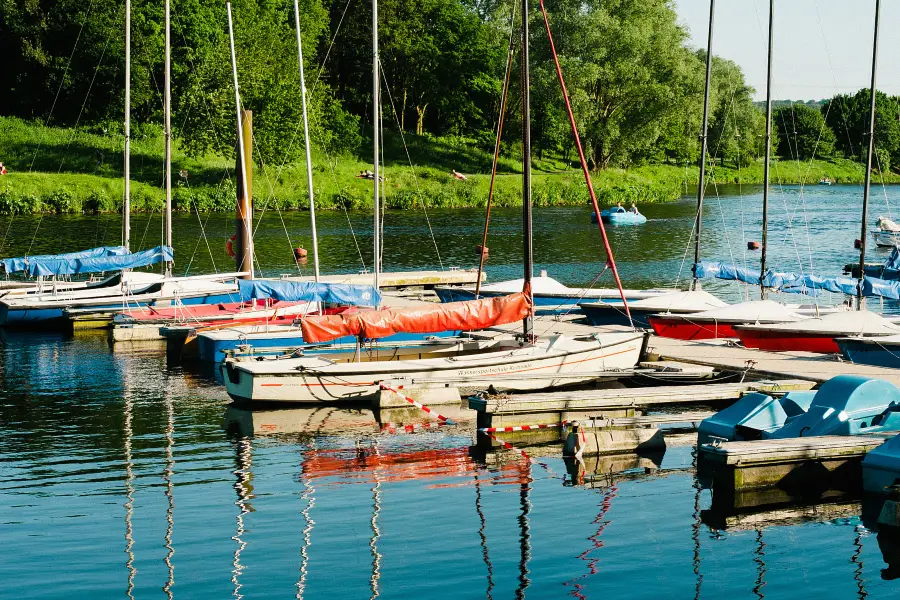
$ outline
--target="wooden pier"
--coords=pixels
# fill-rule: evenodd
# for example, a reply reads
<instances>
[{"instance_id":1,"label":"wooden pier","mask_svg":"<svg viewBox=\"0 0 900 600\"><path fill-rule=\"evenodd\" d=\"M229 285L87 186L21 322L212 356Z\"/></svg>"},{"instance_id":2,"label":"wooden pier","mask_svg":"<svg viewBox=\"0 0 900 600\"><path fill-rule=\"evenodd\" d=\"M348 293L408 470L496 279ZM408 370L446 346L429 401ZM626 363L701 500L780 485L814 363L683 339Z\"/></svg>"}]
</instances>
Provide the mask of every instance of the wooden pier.
<instances>
[{"instance_id":1,"label":"wooden pier","mask_svg":"<svg viewBox=\"0 0 900 600\"><path fill-rule=\"evenodd\" d=\"M861 489L861 462L866 454L898 432L848 436L821 436L801 438L727 442L700 445L699 452L705 477L709 479L716 493L731 494L743 491L777 487L787 492L810 493L816 490L837 490L848 491Z\"/></svg>"},{"instance_id":2,"label":"wooden pier","mask_svg":"<svg viewBox=\"0 0 900 600\"><path fill-rule=\"evenodd\" d=\"M748 392L781 393L790 391L811 389L815 383L805 380L794 379L790 380L767 382L755 382L618 389L603 389L479 397L470 398L469 407L479 412L478 427L501 427L541 423L553 423L598 417L633 417L643 410L659 407L709 403L723 401L735 401Z\"/></svg>"},{"instance_id":3,"label":"wooden pier","mask_svg":"<svg viewBox=\"0 0 900 600\"><path fill-rule=\"evenodd\" d=\"M850 374L883 379L900 386L900 369L894 369L856 364L841 360L835 355L825 355L806 352L769 352L745 348L727 340L687 341L652 336L647 349L661 358L702 365L728 370L743 370L750 367L750 372L759 376L803 379L817 383L821 383L839 374Z\"/></svg>"}]
</instances>

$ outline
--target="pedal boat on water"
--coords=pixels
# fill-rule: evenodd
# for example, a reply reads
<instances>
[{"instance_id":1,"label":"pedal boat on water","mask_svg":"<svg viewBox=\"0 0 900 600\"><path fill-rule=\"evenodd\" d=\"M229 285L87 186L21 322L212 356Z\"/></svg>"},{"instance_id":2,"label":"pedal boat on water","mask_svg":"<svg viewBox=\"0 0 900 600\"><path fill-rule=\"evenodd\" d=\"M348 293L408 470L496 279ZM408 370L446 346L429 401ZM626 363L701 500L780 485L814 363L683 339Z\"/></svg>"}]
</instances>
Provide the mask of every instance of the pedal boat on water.
<instances>
[{"instance_id":1,"label":"pedal boat on water","mask_svg":"<svg viewBox=\"0 0 900 600\"><path fill-rule=\"evenodd\" d=\"M603 222L613 225L639 225L647 222L647 217L642 214L629 211L622 207L614 206L608 209L601 211L600 215ZM591 222L596 224L596 217L594 213L591 213Z\"/></svg>"}]
</instances>

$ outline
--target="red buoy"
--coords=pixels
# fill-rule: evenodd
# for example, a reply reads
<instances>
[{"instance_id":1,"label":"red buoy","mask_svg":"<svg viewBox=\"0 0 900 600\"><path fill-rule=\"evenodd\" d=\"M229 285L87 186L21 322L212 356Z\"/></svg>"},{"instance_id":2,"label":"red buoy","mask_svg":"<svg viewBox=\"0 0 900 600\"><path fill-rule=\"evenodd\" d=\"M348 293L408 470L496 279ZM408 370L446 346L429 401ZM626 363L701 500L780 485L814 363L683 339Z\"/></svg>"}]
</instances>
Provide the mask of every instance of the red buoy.
<instances>
[{"instance_id":1,"label":"red buoy","mask_svg":"<svg viewBox=\"0 0 900 600\"><path fill-rule=\"evenodd\" d=\"M296 260L298 260L303 259L307 257L308 253L306 249L302 247L298 247L294 249L294 256Z\"/></svg>"},{"instance_id":2,"label":"red buoy","mask_svg":"<svg viewBox=\"0 0 900 600\"><path fill-rule=\"evenodd\" d=\"M489 248L481 245L477 245L476 248L477 252L482 255L487 256L489 253Z\"/></svg>"},{"instance_id":3,"label":"red buoy","mask_svg":"<svg viewBox=\"0 0 900 600\"><path fill-rule=\"evenodd\" d=\"M761 246L759 242L755 241L748 241L747 246L748 250L759 250Z\"/></svg>"}]
</instances>

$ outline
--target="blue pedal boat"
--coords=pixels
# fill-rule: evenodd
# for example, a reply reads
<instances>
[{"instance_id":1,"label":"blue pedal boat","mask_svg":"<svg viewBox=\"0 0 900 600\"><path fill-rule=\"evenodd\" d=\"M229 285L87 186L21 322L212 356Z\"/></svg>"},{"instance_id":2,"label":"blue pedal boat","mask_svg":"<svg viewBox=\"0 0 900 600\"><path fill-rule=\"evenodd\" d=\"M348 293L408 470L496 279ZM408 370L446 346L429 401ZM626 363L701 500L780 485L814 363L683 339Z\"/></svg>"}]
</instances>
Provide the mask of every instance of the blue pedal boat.
<instances>
[{"instance_id":1,"label":"blue pedal boat","mask_svg":"<svg viewBox=\"0 0 900 600\"><path fill-rule=\"evenodd\" d=\"M604 223L615 225L637 225L647 223L647 218L643 214L631 212L621 207L615 206L605 210L601 211L600 216ZM596 224L596 215L591 212L591 222Z\"/></svg>"}]
</instances>

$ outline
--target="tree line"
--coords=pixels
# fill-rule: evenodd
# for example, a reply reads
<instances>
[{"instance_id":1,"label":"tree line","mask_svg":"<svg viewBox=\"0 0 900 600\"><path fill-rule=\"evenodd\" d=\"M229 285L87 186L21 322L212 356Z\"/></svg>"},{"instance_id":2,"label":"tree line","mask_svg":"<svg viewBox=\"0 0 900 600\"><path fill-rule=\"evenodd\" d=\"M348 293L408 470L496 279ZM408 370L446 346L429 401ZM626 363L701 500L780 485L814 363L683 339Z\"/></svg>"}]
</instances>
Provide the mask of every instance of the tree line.
<instances>
[{"instance_id":1,"label":"tree line","mask_svg":"<svg viewBox=\"0 0 900 600\"><path fill-rule=\"evenodd\" d=\"M691 47L670 0L545 0L557 48L591 168L600 169L664 162L687 165L698 161L706 53ZM512 50L510 93L502 150L511 157L520 153L521 116L518 14L512 0L379 0L383 128L423 136L445 136L461 144L492 148L508 56ZM83 126L112 135L122 135L124 68L124 0L0 0L0 113L55 125ZM299 0L306 80L311 96L311 135L318 151L366 153L373 127L371 9L369 0ZM243 103L253 111L258 160L278 164L297 160L303 154L293 0L234 0L236 50ZM172 0L173 123L176 137L188 153L234 155L234 107L225 7L219 0ZM800 159L839 156L864 159L869 92L864 90L854 95L839 95L823 102L787 103L774 110L775 148L781 156ZM759 159L765 148L765 117L738 64L713 57L709 151L716 160L739 167ZM163 1L132 1L132 107L134 136L150 135L162 121L163 59ZM536 153L571 157L571 135L541 14L533 1L530 22L533 145ZM878 168L887 169L900 154L900 101L878 93Z\"/></svg>"}]
</instances>

